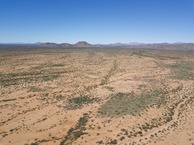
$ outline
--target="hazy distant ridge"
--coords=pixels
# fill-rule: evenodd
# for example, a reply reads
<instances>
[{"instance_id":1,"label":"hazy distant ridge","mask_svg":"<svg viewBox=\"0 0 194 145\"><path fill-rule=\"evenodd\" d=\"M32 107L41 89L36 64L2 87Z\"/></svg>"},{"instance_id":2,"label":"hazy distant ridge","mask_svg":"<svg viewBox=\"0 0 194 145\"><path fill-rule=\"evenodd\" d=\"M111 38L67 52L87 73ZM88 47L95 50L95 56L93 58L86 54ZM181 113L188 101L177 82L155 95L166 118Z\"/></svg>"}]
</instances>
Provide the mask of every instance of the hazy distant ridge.
<instances>
[{"instance_id":1,"label":"hazy distant ridge","mask_svg":"<svg viewBox=\"0 0 194 145\"><path fill-rule=\"evenodd\" d=\"M180 42L174 43L150 43L150 44L134 42L128 43L121 43L103 44L91 44L85 41L80 41L74 44L66 43L59 43L61 44L49 42L43 43L40 42L31 44L23 44L25 43L18 44L20 43L14 44L0 44L0 46L22 46L35 47L39 47L56 48L66 48L83 47L98 47L105 48L110 47L131 48L143 48L156 49L160 49L177 50L194 50L194 43L184 43Z\"/></svg>"}]
</instances>

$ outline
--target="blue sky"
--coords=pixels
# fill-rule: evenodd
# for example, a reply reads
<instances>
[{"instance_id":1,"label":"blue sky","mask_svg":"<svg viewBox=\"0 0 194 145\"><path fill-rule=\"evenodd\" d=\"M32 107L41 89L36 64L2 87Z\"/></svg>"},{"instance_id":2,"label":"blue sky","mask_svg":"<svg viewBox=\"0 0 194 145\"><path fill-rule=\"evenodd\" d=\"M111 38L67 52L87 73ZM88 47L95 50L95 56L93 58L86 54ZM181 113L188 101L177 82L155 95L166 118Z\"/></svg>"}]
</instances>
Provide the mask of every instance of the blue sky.
<instances>
[{"instance_id":1,"label":"blue sky","mask_svg":"<svg viewBox=\"0 0 194 145\"><path fill-rule=\"evenodd\" d=\"M7 43L22 42L26 43L45 42L53 42L60 43L64 42L75 43L78 41L87 41L90 43L114 43L119 42L123 43L136 42L152 43L161 42L194 42L194 0L0 0L0 43Z\"/></svg>"}]
</instances>

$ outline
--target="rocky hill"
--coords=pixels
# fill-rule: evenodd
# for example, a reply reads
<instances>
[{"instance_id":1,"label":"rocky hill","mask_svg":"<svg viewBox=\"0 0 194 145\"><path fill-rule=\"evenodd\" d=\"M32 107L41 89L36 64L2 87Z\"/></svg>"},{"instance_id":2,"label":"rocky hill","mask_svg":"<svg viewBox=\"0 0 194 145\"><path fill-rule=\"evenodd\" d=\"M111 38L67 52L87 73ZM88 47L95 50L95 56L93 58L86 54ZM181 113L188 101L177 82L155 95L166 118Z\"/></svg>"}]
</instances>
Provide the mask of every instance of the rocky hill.
<instances>
[{"instance_id":1,"label":"rocky hill","mask_svg":"<svg viewBox=\"0 0 194 145\"><path fill-rule=\"evenodd\" d=\"M84 41L80 41L78 42L72 46L79 47L88 47L93 45L88 43L89 42Z\"/></svg>"}]
</instances>

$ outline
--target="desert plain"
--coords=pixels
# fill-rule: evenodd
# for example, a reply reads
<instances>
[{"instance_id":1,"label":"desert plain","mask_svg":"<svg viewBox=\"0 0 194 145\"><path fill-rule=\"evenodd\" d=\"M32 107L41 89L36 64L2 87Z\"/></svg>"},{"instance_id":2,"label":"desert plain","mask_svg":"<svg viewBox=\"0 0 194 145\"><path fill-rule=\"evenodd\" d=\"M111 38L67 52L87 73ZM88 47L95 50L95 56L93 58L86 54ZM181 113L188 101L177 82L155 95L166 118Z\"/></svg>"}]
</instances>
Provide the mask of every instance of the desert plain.
<instances>
[{"instance_id":1,"label":"desert plain","mask_svg":"<svg viewBox=\"0 0 194 145\"><path fill-rule=\"evenodd\" d=\"M0 49L0 145L101 145L117 144L121 145L194 145L194 51L172 50L113 48L71 48L62 49L40 48L12 49Z\"/></svg>"}]
</instances>

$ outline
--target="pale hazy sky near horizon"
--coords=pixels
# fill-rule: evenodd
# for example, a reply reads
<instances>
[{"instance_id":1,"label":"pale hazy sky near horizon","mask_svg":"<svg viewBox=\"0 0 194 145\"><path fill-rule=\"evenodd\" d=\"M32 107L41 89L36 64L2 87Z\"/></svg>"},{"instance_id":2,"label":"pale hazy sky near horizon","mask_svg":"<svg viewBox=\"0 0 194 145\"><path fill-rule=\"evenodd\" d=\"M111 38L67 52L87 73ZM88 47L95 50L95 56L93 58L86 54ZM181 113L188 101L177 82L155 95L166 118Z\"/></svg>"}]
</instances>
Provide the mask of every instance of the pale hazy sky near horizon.
<instances>
[{"instance_id":1,"label":"pale hazy sky near horizon","mask_svg":"<svg viewBox=\"0 0 194 145\"><path fill-rule=\"evenodd\" d=\"M134 42L151 43L170 42L168 43L179 42L194 42L194 0L0 0L0 43L10 43L21 42L25 43L48 42L64 43L63 42L75 43L78 41L86 41L94 44L99 43L103 44L120 42L125 43Z\"/></svg>"}]
</instances>

